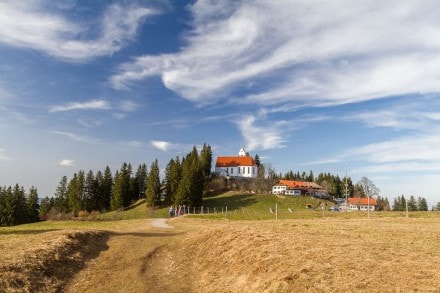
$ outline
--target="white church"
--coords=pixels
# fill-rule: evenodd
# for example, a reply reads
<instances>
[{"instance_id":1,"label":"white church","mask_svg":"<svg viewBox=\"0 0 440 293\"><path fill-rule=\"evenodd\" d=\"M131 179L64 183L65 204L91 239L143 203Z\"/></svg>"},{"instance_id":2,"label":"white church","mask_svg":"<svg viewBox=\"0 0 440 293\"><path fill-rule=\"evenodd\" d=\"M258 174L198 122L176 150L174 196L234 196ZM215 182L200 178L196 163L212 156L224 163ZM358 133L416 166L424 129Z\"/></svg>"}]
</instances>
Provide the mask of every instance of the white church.
<instances>
[{"instance_id":1,"label":"white church","mask_svg":"<svg viewBox=\"0 0 440 293\"><path fill-rule=\"evenodd\" d=\"M215 173L222 176L237 177L252 178L256 178L258 173L258 167L254 159L246 152L244 148L241 148L237 156L221 156L217 157L215 168Z\"/></svg>"}]
</instances>

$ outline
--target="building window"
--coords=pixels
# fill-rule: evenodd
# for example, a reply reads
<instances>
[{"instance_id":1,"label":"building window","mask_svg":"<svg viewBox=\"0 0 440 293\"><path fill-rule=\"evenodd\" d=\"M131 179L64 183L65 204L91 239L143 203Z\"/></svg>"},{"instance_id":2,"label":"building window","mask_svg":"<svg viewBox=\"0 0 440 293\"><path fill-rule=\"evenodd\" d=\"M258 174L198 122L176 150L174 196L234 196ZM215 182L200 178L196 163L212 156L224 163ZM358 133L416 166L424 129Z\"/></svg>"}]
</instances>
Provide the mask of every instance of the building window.
<instances>
[{"instance_id":1,"label":"building window","mask_svg":"<svg viewBox=\"0 0 440 293\"><path fill-rule=\"evenodd\" d=\"M253 167L252 170L252 174L255 174L255 167Z\"/></svg>"},{"instance_id":2,"label":"building window","mask_svg":"<svg viewBox=\"0 0 440 293\"><path fill-rule=\"evenodd\" d=\"M233 168L231 168L231 174L233 174Z\"/></svg>"},{"instance_id":3,"label":"building window","mask_svg":"<svg viewBox=\"0 0 440 293\"><path fill-rule=\"evenodd\" d=\"M250 167L248 167L248 174L250 174Z\"/></svg>"},{"instance_id":4,"label":"building window","mask_svg":"<svg viewBox=\"0 0 440 293\"><path fill-rule=\"evenodd\" d=\"M238 167L238 174L240 174L240 171L241 167Z\"/></svg>"}]
</instances>

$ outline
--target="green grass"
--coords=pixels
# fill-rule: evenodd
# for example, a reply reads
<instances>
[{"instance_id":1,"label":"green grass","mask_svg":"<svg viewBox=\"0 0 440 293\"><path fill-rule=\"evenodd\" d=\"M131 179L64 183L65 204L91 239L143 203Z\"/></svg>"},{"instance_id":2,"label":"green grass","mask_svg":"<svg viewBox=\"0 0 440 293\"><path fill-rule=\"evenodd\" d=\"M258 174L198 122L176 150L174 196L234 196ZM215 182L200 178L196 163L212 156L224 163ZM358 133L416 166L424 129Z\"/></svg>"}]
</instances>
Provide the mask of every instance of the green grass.
<instances>
[{"instance_id":1,"label":"green grass","mask_svg":"<svg viewBox=\"0 0 440 293\"><path fill-rule=\"evenodd\" d=\"M154 210L148 209L144 199L138 201L134 204L128 208L122 211L114 211L101 214L98 217L99 220L111 221L116 220L128 220L132 219L155 218L168 217L168 208L163 208Z\"/></svg>"},{"instance_id":2,"label":"green grass","mask_svg":"<svg viewBox=\"0 0 440 293\"><path fill-rule=\"evenodd\" d=\"M204 215L190 215L190 217L202 217L212 219L222 219L226 218L232 220L270 220L276 218L276 208L278 208L278 219L306 218L313 218L322 216L322 210L318 210L321 200L315 198L300 196L301 197L266 195L231 193L226 193L215 197L204 199ZM317 209L307 209L308 204ZM327 206L330 207L331 203L327 202Z\"/></svg>"}]
</instances>

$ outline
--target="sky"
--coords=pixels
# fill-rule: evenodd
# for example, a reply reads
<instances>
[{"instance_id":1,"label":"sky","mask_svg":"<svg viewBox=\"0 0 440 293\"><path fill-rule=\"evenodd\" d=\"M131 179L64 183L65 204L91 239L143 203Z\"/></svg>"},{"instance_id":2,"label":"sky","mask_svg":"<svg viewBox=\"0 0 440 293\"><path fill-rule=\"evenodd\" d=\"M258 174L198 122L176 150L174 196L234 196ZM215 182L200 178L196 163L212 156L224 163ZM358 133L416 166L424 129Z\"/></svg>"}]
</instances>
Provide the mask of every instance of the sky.
<instances>
[{"instance_id":1,"label":"sky","mask_svg":"<svg viewBox=\"0 0 440 293\"><path fill-rule=\"evenodd\" d=\"M0 185L5 186L19 184L25 187L36 186L41 197L53 195L61 178L82 170L95 172L108 166L114 171L127 161L135 167L142 163L149 165L157 158L162 170L172 157L187 155L194 145L199 147L206 143L213 148L213 157L237 154L241 146L280 173L289 171L324 172L344 177L346 173L356 182L363 177L369 178L390 201L399 195L425 197L430 207L440 201L440 12L437 1L358 1L346 0L324 1L303 0L267 1L212 0L192 1L22 0L2 0L0 4Z\"/></svg>"}]
</instances>

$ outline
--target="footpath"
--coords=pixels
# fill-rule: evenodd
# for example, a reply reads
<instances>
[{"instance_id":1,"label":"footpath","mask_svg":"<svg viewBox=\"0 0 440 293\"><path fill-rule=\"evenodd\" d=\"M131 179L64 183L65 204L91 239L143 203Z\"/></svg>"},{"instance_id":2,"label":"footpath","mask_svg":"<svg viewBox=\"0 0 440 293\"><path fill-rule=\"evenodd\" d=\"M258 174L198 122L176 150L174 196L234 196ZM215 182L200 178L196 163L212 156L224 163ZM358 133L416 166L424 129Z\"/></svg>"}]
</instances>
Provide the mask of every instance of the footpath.
<instances>
[{"instance_id":1,"label":"footpath","mask_svg":"<svg viewBox=\"0 0 440 293\"><path fill-rule=\"evenodd\" d=\"M147 219L149 220L135 221L122 231L111 231L107 245L108 249L100 252L98 257L89 261L83 270L82 270L74 276L62 291L65 292L156 292L161 290L161 284L156 284L149 274L148 269L149 262L154 256L158 250L172 242L176 235L173 231L173 227L167 224L165 219Z\"/></svg>"}]
</instances>

